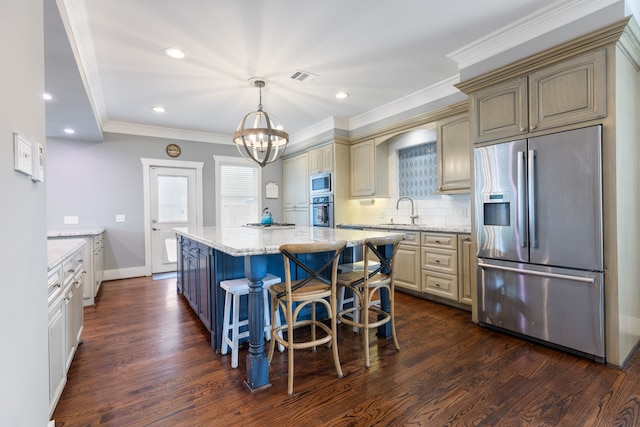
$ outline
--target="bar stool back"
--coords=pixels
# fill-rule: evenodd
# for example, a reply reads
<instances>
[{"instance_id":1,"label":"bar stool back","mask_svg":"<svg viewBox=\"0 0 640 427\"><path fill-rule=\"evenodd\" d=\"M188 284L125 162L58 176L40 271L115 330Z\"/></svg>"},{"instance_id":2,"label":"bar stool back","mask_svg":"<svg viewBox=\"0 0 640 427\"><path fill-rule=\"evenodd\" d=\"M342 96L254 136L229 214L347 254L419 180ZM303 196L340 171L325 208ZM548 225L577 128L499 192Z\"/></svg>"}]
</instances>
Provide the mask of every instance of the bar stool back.
<instances>
[{"instance_id":1,"label":"bar stool back","mask_svg":"<svg viewBox=\"0 0 640 427\"><path fill-rule=\"evenodd\" d=\"M400 349L396 331L394 301L395 286L393 264L396 253L400 243L405 238L401 233L389 236L368 238L365 242L364 265L362 271L352 271L338 275L338 286L350 290L358 303L352 307L341 310L338 314L339 321L358 329L362 332L365 354L365 366L370 368L369 331L390 322L392 336L396 349ZM385 310L382 304L381 291L388 292L389 311ZM380 265L373 269L368 266L373 254L379 261ZM377 247L391 245L391 253L388 257L382 252Z\"/></svg>"},{"instance_id":2,"label":"bar stool back","mask_svg":"<svg viewBox=\"0 0 640 427\"><path fill-rule=\"evenodd\" d=\"M284 314L286 324L278 326L272 321L272 337L269 354L269 364L272 359L276 342L282 344L288 351L288 394L293 395L294 357L294 350L299 349L311 348L315 351L317 346L327 344L333 349L332 354L336 371L339 378L343 376L338 354L336 319L336 285L339 254L346 245L346 241L338 241L329 243L289 244L280 246L280 250L283 255L285 276L285 282L270 286L269 291L271 296L272 318L276 318L278 307ZM296 255L315 254L328 253L330 258L319 270L313 270ZM311 326L311 336L308 341L294 340L295 330L304 326ZM316 318L316 304L325 306L330 321L330 327ZM292 264L306 272L308 277L301 280L292 280L291 273ZM311 305L311 319L298 319L301 309ZM329 279L322 276L325 271L329 271ZM287 337L285 340L280 333L287 331ZM317 328L324 332L317 336Z\"/></svg>"}]
</instances>

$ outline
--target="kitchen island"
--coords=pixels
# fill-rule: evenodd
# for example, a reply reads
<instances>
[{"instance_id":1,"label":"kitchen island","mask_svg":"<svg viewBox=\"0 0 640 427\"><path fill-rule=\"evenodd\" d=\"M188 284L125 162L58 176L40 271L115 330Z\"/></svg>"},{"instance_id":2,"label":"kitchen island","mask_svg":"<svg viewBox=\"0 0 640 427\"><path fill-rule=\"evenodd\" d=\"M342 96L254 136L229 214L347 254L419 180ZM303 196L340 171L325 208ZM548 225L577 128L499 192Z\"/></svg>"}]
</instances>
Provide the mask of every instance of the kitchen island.
<instances>
[{"instance_id":1,"label":"kitchen island","mask_svg":"<svg viewBox=\"0 0 640 427\"><path fill-rule=\"evenodd\" d=\"M210 332L212 349L218 352L221 339L224 292L220 287L220 281L247 277L250 281L250 291L248 300L249 332L249 353L246 360L247 379L245 384L249 390L254 391L270 386L268 374L268 361L264 349L264 316L262 279L267 272L284 278L284 263L278 248L283 244L327 242L345 240L348 248L361 246L368 237L386 236L394 233L386 231L371 231L309 227L299 227L282 229L237 227L192 227L174 229L177 236L179 252L179 269L178 292L182 293ZM308 259L304 262L322 264L325 259ZM342 258L350 263L350 250L345 250ZM292 279L302 277L302 272L292 272Z\"/></svg>"}]
</instances>

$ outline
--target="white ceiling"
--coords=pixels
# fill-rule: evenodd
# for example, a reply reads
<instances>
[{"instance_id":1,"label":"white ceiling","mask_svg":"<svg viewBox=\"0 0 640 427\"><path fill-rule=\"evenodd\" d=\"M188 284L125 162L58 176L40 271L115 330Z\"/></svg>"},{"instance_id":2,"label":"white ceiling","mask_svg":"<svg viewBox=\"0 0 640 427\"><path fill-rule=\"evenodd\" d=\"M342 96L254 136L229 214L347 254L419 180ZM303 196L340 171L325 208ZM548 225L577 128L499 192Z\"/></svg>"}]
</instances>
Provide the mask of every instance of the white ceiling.
<instances>
[{"instance_id":1,"label":"white ceiling","mask_svg":"<svg viewBox=\"0 0 640 427\"><path fill-rule=\"evenodd\" d=\"M315 3L297 0L57 0L60 14L53 1L45 1L46 88L55 98L47 104L47 136L69 138L61 132L64 127L76 128L75 139L100 141L101 131L176 137L206 141L226 140L246 113L257 108L259 92L247 82L252 76L264 77L268 83L263 90L263 107L269 113L277 116L292 136L332 117L349 127L349 119L366 116L384 106L408 104L412 98L428 96L429 91L453 93L460 65L453 59L468 58L479 40L487 41L506 30L520 39L539 35L529 27L527 35L517 31L518 24L536 18L542 32L554 29L543 26L546 17L560 12L576 15L575 5L595 4L599 7L613 2L600 0L323 0ZM298 82L289 78L297 69L317 74L313 81ZM163 54L165 47L180 47L187 57L178 61ZM334 95L341 90L351 94L347 99L337 100ZM159 115L150 109L159 104L167 111Z\"/></svg>"}]
</instances>

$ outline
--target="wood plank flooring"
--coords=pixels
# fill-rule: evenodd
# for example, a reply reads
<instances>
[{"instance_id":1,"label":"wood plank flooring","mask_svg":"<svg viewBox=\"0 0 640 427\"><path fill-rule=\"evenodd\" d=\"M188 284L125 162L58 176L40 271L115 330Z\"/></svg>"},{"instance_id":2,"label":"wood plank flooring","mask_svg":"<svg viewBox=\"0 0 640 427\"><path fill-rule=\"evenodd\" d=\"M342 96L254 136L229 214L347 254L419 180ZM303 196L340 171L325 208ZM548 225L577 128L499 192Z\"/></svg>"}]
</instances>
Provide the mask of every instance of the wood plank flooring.
<instances>
[{"instance_id":1,"label":"wood plank flooring","mask_svg":"<svg viewBox=\"0 0 640 427\"><path fill-rule=\"evenodd\" d=\"M241 351L239 369L230 369L230 356L212 353L207 332L182 296L175 292L175 279L152 281L150 277L104 282L95 306L85 308L84 343L80 345L69 372L68 381L53 417L58 426L375 426L640 426L640 351L635 354L624 371L473 325L467 312L398 293L396 298L398 333L402 350L396 351L391 340L372 339L370 369L364 368L360 337L345 326L340 328L339 351L345 378L336 378L329 348L320 348L317 353L297 350L293 397L287 397L286 353L276 353L270 372L271 388L251 395L244 387L246 348Z\"/></svg>"}]
</instances>

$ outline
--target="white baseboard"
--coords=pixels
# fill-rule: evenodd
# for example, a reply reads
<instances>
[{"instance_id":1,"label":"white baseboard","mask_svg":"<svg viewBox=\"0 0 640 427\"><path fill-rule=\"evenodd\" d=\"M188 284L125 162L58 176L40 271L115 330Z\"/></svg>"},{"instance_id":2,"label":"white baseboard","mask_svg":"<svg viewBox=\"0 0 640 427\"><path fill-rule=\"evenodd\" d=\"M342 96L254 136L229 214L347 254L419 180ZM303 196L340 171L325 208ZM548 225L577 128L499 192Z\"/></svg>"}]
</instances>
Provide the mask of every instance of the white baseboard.
<instances>
[{"instance_id":1,"label":"white baseboard","mask_svg":"<svg viewBox=\"0 0 640 427\"><path fill-rule=\"evenodd\" d=\"M131 278L136 277L146 276L146 269L143 265L139 267L135 267L122 269L110 270L105 270L103 280L115 280Z\"/></svg>"}]
</instances>

